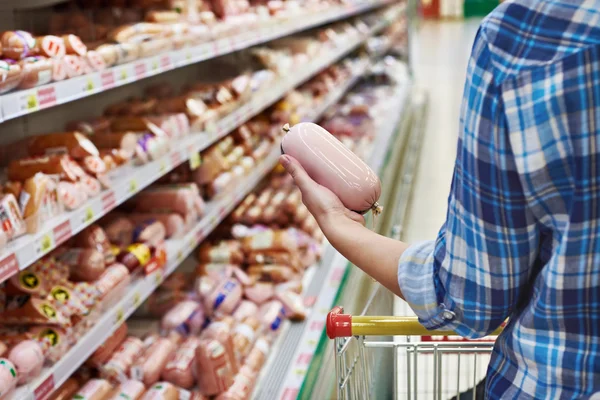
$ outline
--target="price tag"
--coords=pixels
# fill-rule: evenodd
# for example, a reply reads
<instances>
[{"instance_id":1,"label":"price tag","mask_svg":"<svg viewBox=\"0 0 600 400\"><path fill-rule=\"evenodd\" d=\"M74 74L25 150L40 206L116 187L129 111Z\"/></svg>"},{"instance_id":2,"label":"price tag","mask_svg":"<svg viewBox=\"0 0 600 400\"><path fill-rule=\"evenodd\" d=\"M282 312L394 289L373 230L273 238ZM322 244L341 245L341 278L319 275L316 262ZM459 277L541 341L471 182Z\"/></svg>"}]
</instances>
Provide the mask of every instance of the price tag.
<instances>
[{"instance_id":1,"label":"price tag","mask_svg":"<svg viewBox=\"0 0 600 400\"><path fill-rule=\"evenodd\" d=\"M190 239L188 244L190 249L194 249L198 243L195 237L193 235Z\"/></svg>"},{"instance_id":2,"label":"price tag","mask_svg":"<svg viewBox=\"0 0 600 400\"><path fill-rule=\"evenodd\" d=\"M134 308L138 308L140 306L141 302L141 296L139 292L135 292L134 295L133 300L133 304Z\"/></svg>"},{"instance_id":3,"label":"price tag","mask_svg":"<svg viewBox=\"0 0 600 400\"><path fill-rule=\"evenodd\" d=\"M121 325L124 321L125 313L122 307L119 307L117 310L115 320L115 324Z\"/></svg>"},{"instance_id":4,"label":"price tag","mask_svg":"<svg viewBox=\"0 0 600 400\"><path fill-rule=\"evenodd\" d=\"M27 95L26 95L24 99L24 106L23 108L28 111L34 111L38 109L39 105L38 99L36 93L31 93Z\"/></svg>"},{"instance_id":5,"label":"price tag","mask_svg":"<svg viewBox=\"0 0 600 400\"><path fill-rule=\"evenodd\" d=\"M199 152L195 151L190 154L190 156L189 161L191 170L194 170L198 168L201 164L201 157Z\"/></svg>"},{"instance_id":6,"label":"price tag","mask_svg":"<svg viewBox=\"0 0 600 400\"><path fill-rule=\"evenodd\" d=\"M51 374L47 379L35 388L33 395L34 400L42 400L48 398L54 390L55 386L53 374Z\"/></svg>"},{"instance_id":7,"label":"price tag","mask_svg":"<svg viewBox=\"0 0 600 400\"><path fill-rule=\"evenodd\" d=\"M177 253L177 258L178 262L181 262L183 259L183 253L180 249Z\"/></svg>"},{"instance_id":8,"label":"price tag","mask_svg":"<svg viewBox=\"0 0 600 400\"><path fill-rule=\"evenodd\" d=\"M132 194L137 192L138 190L138 186L137 181L136 179L132 179L129 184L129 192Z\"/></svg>"},{"instance_id":9,"label":"price tag","mask_svg":"<svg viewBox=\"0 0 600 400\"><path fill-rule=\"evenodd\" d=\"M191 62L192 59L192 55L191 51L186 51L185 58L187 62Z\"/></svg>"},{"instance_id":10,"label":"price tag","mask_svg":"<svg viewBox=\"0 0 600 400\"><path fill-rule=\"evenodd\" d=\"M157 61L158 60L153 60L152 63L151 68L152 72L156 72L158 69L159 65Z\"/></svg>"},{"instance_id":11,"label":"price tag","mask_svg":"<svg viewBox=\"0 0 600 400\"><path fill-rule=\"evenodd\" d=\"M89 78L86 83L85 87L85 91L87 92L91 92L95 90L95 85L92 79L90 78Z\"/></svg>"},{"instance_id":12,"label":"price tag","mask_svg":"<svg viewBox=\"0 0 600 400\"><path fill-rule=\"evenodd\" d=\"M91 223L93 221L94 217L94 213L92 208L91 207L87 207L85 211L84 223L87 224Z\"/></svg>"},{"instance_id":13,"label":"price tag","mask_svg":"<svg viewBox=\"0 0 600 400\"><path fill-rule=\"evenodd\" d=\"M214 216L211 216L210 221L210 226L214 227L215 226L218 224L219 220L217 216L216 215L212 215Z\"/></svg>"},{"instance_id":14,"label":"price tag","mask_svg":"<svg viewBox=\"0 0 600 400\"><path fill-rule=\"evenodd\" d=\"M127 81L128 79L128 74L126 68L122 69L119 75L119 80L122 81Z\"/></svg>"},{"instance_id":15,"label":"price tag","mask_svg":"<svg viewBox=\"0 0 600 400\"><path fill-rule=\"evenodd\" d=\"M19 266L18 261L14 253L0 260L0 283L4 281L15 274L19 272Z\"/></svg>"},{"instance_id":16,"label":"price tag","mask_svg":"<svg viewBox=\"0 0 600 400\"><path fill-rule=\"evenodd\" d=\"M162 273L161 271L157 271L154 277L155 277L155 285L158 286L162 283L163 279Z\"/></svg>"},{"instance_id":17,"label":"price tag","mask_svg":"<svg viewBox=\"0 0 600 400\"><path fill-rule=\"evenodd\" d=\"M166 173L167 169L167 166L165 161L163 160L161 160L160 164L160 168L159 170L161 174L162 174Z\"/></svg>"}]
</instances>

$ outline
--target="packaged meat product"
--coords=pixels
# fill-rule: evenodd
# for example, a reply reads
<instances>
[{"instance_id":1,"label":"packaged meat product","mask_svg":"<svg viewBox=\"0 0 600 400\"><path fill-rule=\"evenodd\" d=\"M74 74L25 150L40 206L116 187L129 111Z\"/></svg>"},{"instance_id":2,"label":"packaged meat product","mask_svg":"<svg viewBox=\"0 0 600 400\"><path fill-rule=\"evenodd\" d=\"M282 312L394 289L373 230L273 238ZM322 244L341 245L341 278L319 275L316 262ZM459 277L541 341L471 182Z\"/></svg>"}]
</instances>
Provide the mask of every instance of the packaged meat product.
<instances>
[{"instance_id":1,"label":"packaged meat product","mask_svg":"<svg viewBox=\"0 0 600 400\"><path fill-rule=\"evenodd\" d=\"M94 118L90 118L83 120L77 120L71 121L66 125L66 129L72 131L78 131L82 133L90 136L90 139L93 139L94 135L106 134L110 134L110 120L106 118L102 117L96 117Z\"/></svg>"},{"instance_id":2,"label":"packaged meat product","mask_svg":"<svg viewBox=\"0 0 600 400\"><path fill-rule=\"evenodd\" d=\"M127 336L127 324L123 323L117 329L92 355L88 361L93 365L100 366L106 363L110 358L113 353L125 340Z\"/></svg>"},{"instance_id":3,"label":"packaged meat product","mask_svg":"<svg viewBox=\"0 0 600 400\"><path fill-rule=\"evenodd\" d=\"M264 337L262 337L257 339L252 349L248 355L245 360L244 366L246 366L257 372L261 370L265 362L267 357L270 350L270 346L269 341Z\"/></svg>"},{"instance_id":4,"label":"packaged meat product","mask_svg":"<svg viewBox=\"0 0 600 400\"><path fill-rule=\"evenodd\" d=\"M213 339L201 340L196 352L196 358L198 374L198 385L201 393L207 396L216 395L225 391L233 384L234 374L224 347L219 341Z\"/></svg>"},{"instance_id":5,"label":"packaged meat product","mask_svg":"<svg viewBox=\"0 0 600 400\"><path fill-rule=\"evenodd\" d=\"M202 215L204 212L204 203L200 196L198 187L193 184L181 184L154 186L138 194L133 200L137 212L176 212L183 216L194 214L195 215Z\"/></svg>"},{"instance_id":6,"label":"packaged meat product","mask_svg":"<svg viewBox=\"0 0 600 400\"><path fill-rule=\"evenodd\" d=\"M222 173L210 183L206 187L206 194L211 198L220 194L224 192L229 186L232 182L233 178L233 173L229 172Z\"/></svg>"},{"instance_id":7,"label":"packaged meat product","mask_svg":"<svg viewBox=\"0 0 600 400\"><path fill-rule=\"evenodd\" d=\"M21 89L29 89L37 86L46 84L52 81L53 67L53 60L42 57L27 57L20 61L20 64L22 72L22 78L18 86Z\"/></svg>"},{"instance_id":8,"label":"packaged meat product","mask_svg":"<svg viewBox=\"0 0 600 400\"><path fill-rule=\"evenodd\" d=\"M142 400L179 400L179 393L175 386L170 383L166 382L160 382L155 384L146 392L142 398Z\"/></svg>"},{"instance_id":9,"label":"packaged meat product","mask_svg":"<svg viewBox=\"0 0 600 400\"><path fill-rule=\"evenodd\" d=\"M97 400L104 400L108 398L113 389L110 383L103 379L92 379L80 388L73 398L74 399Z\"/></svg>"},{"instance_id":10,"label":"packaged meat product","mask_svg":"<svg viewBox=\"0 0 600 400\"><path fill-rule=\"evenodd\" d=\"M151 219L143 221L134 228L133 233L132 241L136 243L145 243L152 247L156 247L165 240L166 235L166 231L165 227L161 222Z\"/></svg>"},{"instance_id":11,"label":"packaged meat product","mask_svg":"<svg viewBox=\"0 0 600 400\"><path fill-rule=\"evenodd\" d=\"M8 179L12 181L24 181L32 177L38 173L42 173L50 175L58 175L61 180L68 180L72 182L76 181L78 177L72 169L68 156L43 156L41 157L37 157L15 160L11 161L9 164L7 174Z\"/></svg>"},{"instance_id":12,"label":"packaged meat product","mask_svg":"<svg viewBox=\"0 0 600 400\"><path fill-rule=\"evenodd\" d=\"M52 81L56 82L64 80L67 78L67 72L64 60L60 59L54 59L53 62L52 77Z\"/></svg>"},{"instance_id":13,"label":"packaged meat product","mask_svg":"<svg viewBox=\"0 0 600 400\"><path fill-rule=\"evenodd\" d=\"M122 150L125 154L131 158L136 153L139 139L139 134L127 131L126 132L104 133L97 133L90 136L90 140L100 149L117 149Z\"/></svg>"},{"instance_id":14,"label":"packaged meat product","mask_svg":"<svg viewBox=\"0 0 600 400\"><path fill-rule=\"evenodd\" d=\"M252 251L245 256L245 263L252 265L253 264L266 264L270 265L275 264L284 265L292 267L296 270L299 271L303 270L301 263L295 253L280 251L262 250L264 251Z\"/></svg>"},{"instance_id":15,"label":"packaged meat product","mask_svg":"<svg viewBox=\"0 0 600 400\"><path fill-rule=\"evenodd\" d=\"M247 237L242 239L242 249L246 252L265 250L295 251L297 248L297 244L293 237L286 231L282 230L268 230L249 237Z\"/></svg>"},{"instance_id":16,"label":"packaged meat product","mask_svg":"<svg viewBox=\"0 0 600 400\"><path fill-rule=\"evenodd\" d=\"M141 381L147 386L155 384L160 378L160 376L164 368L175 352L175 345L171 340L164 338L158 338L146 349L141 357L132 366L130 372L130 378Z\"/></svg>"},{"instance_id":17,"label":"packaged meat product","mask_svg":"<svg viewBox=\"0 0 600 400\"><path fill-rule=\"evenodd\" d=\"M204 307L209 316L210 316L216 313L223 315L230 315L237 306L238 305L242 295L242 288L238 281L232 278L222 280L211 293L204 300Z\"/></svg>"},{"instance_id":18,"label":"packaged meat product","mask_svg":"<svg viewBox=\"0 0 600 400\"><path fill-rule=\"evenodd\" d=\"M243 321L245 318L258 315L258 306L254 302L246 300L242 300L238 306L233 314L234 319L239 322Z\"/></svg>"},{"instance_id":19,"label":"packaged meat product","mask_svg":"<svg viewBox=\"0 0 600 400\"><path fill-rule=\"evenodd\" d=\"M134 225L130 220L125 217L119 217L105 219L103 226L106 234L110 242L115 245L123 246L127 246L131 244L133 235Z\"/></svg>"},{"instance_id":20,"label":"packaged meat product","mask_svg":"<svg viewBox=\"0 0 600 400\"><path fill-rule=\"evenodd\" d=\"M66 53L72 55L84 56L87 52L87 48L80 38L74 35L70 34L62 37L65 45Z\"/></svg>"},{"instance_id":21,"label":"packaged meat product","mask_svg":"<svg viewBox=\"0 0 600 400\"><path fill-rule=\"evenodd\" d=\"M58 183L57 189L57 193L60 204L69 210L72 210L78 208L86 201L88 197L86 191L78 184L73 183L69 182L62 181Z\"/></svg>"},{"instance_id":22,"label":"packaged meat product","mask_svg":"<svg viewBox=\"0 0 600 400\"><path fill-rule=\"evenodd\" d=\"M185 220L180 214L174 213L134 213L127 216L133 223L139 225L148 220L154 220L162 224L166 230L166 238L178 238L183 236L186 232L187 225Z\"/></svg>"},{"instance_id":23,"label":"packaged meat product","mask_svg":"<svg viewBox=\"0 0 600 400\"><path fill-rule=\"evenodd\" d=\"M20 307L8 310L4 310L0 315L0 323L7 325L58 325L63 326L67 325L71 322L49 302L47 301L31 297L22 305Z\"/></svg>"},{"instance_id":24,"label":"packaged meat product","mask_svg":"<svg viewBox=\"0 0 600 400\"><path fill-rule=\"evenodd\" d=\"M28 233L35 233L43 222L57 215L62 211L62 206L58 203L57 184L57 179L40 173L35 175L24 182L18 198L25 222L26 222Z\"/></svg>"},{"instance_id":25,"label":"packaged meat product","mask_svg":"<svg viewBox=\"0 0 600 400\"><path fill-rule=\"evenodd\" d=\"M222 241L215 245L211 245L210 243L205 243L201 245L198 251L198 258L200 262L205 263L241 264L244 260L244 256L239 241L233 240Z\"/></svg>"},{"instance_id":26,"label":"packaged meat product","mask_svg":"<svg viewBox=\"0 0 600 400\"><path fill-rule=\"evenodd\" d=\"M233 332L233 341L235 354L238 361L243 360L249 353L255 341L257 334L261 328L261 322L254 316L249 316L244 319L242 323L235 325Z\"/></svg>"},{"instance_id":27,"label":"packaged meat product","mask_svg":"<svg viewBox=\"0 0 600 400\"><path fill-rule=\"evenodd\" d=\"M100 376L115 382L125 380L134 361L140 356L144 349L144 345L141 339L131 336L126 339L116 351L112 354L110 359L100 368Z\"/></svg>"},{"instance_id":28,"label":"packaged meat product","mask_svg":"<svg viewBox=\"0 0 600 400\"><path fill-rule=\"evenodd\" d=\"M172 359L166 365L162 373L162 379L182 388L186 389L190 389L195 385L196 367L195 363L196 357L196 351L200 343L200 339L193 336L188 338L182 343Z\"/></svg>"},{"instance_id":29,"label":"packaged meat product","mask_svg":"<svg viewBox=\"0 0 600 400\"><path fill-rule=\"evenodd\" d=\"M0 60L0 94L8 92L12 90L18 86L23 76L22 69L19 64L10 64L4 60Z\"/></svg>"},{"instance_id":30,"label":"packaged meat product","mask_svg":"<svg viewBox=\"0 0 600 400\"><path fill-rule=\"evenodd\" d=\"M178 304L166 314L162 319L162 329L168 332L176 332L184 337L197 335L200 331L204 322L204 314L201 304L191 300L187 301L184 301Z\"/></svg>"},{"instance_id":31,"label":"packaged meat product","mask_svg":"<svg viewBox=\"0 0 600 400\"><path fill-rule=\"evenodd\" d=\"M260 305L271 299L275 294L274 286L273 283L267 282L256 282L254 285L248 286L244 288L244 295L255 304Z\"/></svg>"},{"instance_id":32,"label":"packaged meat product","mask_svg":"<svg viewBox=\"0 0 600 400\"><path fill-rule=\"evenodd\" d=\"M0 197L0 222L2 230L9 239L22 235L26 232L26 224L24 220L19 206L15 198L12 194L8 194Z\"/></svg>"},{"instance_id":33,"label":"packaged meat product","mask_svg":"<svg viewBox=\"0 0 600 400\"><path fill-rule=\"evenodd\" d=\"M328 188L334 192L348 209L361 213L371 210L377 213L381 212L381 206L377 203L381 193L381 188L379 179L369 166L346 147L336 138L324 129L313 123L300 123L290 129L287 125L283 128L286 132L281 144L282 152L296 158L310 176L318 183ZM313 149L319 149L318 153Z\"/></svg>"},{"instance_id":34,"label":"packaged meat product","mask_svg":"<svg viewBox=\"0 0 600 400\"><path fill-rule=\"evenodd\" d=\"M0 358L0 398L7 398L8 394L11 393L17 384L18 376L17 370L14 364L9 360L4 358Z\"/></svg>"},{"instance_id":35,"label":"packaged meat product","mask_svg":"<svg viewBox=\"0 0 600 400\"><path fill-rule=\"evenodd\" d=\"M256 281L256 279L251 277L250 276L246 274L246 272L239 267L237 266L233 266L232 269L233 276L244 286L248 286L254 284Z\"/></svg>"},{"instance_id":36,"label":"packaged meat product","mask_svg":"<svg viewBox=\"0 0 600 400\"><path fill-rule=\"evenodd\" d=\"M8 358L14 365L16 367L18 375L18 384L21 385L29 382L38 376L41 372L45 360L42 349L38 342L33 340L26 340L13 347L9 353Z\"/></svg>"},{"instance_id":37,"label":"packaged meat product","mask_svg":"<svg viewBox=\"0 0 600 400\"><path fill-rule=\"evenodd\" d=\"M299 294L289 290L283 291L276 291L275 298L281 302L284 306L285 314L289 319L296 321L303 321L306 317L306 311L302 297Z\"/></svg>"},{"instance_id":38,"label":"packaged meat product","mask_svg":"<svg viewBox=\"0 0 600 400\"><path fill-rule=\"evenodd\" d=\"M233 330L235 325L235 321L231 316L227 316L218 321L214 321L203 330L200 337L202 339L214 339L220 342L224 347L233 373L236 374L239 368L233 337Z\"/></svg>"},{"instance_id":39,"label":"packaged meat product","mask_svg":"<svg viewBox=\"0 0 600 400\"><path fill-rule=\"evenodd\" d=\"M276 333L279 329L285 318L285 311L283 306L281 302L276 300L271 301L262 305L259 310L260 319L265 329L271 333Z\"/></svg>"},{"instance_id":40,"label":"packaged meat product","mask_svg":"<svg viewBox=\"0 0 600 400\"><path fill-rule=\"evenodd\" d=\"M69 378L57 389L51 394L48 400L71 400L76 393L77 393L80 388L80 384L78 382L75 378Z\"/></svg>"},{"instance_id":41,"label":"packaged meat product","mask_svg":"<svg viewBox=\"0 0 600 400\"><path fill-rule=\"evenodd\" d=\"M99 156L99 151L86 136L78 132L65 132L61 133L55 133L42 135L34 137L29 144L29 152L33 155L49 155L59 153L66 153L77 160L82 160L86 157L91 156Z\"/></svg>"},{"instance_id":42,"label":"packaged meat product","mask_svg":"<svg viewBox=\"0 0 600 400\"><path fill-rule=\"evenodd\" d=\"M70 272L70 278L74 280L89 282L96 281L102 274L105 270L105 259L103 253L100 252L94 249L78 248L70 248L60 256L60 261L69 266Z\"/></svg>"},{"instance_id":43,"label":"packaged meat product","mask_svg":"<svg viewBox=\"0 0 600 400\"><path fill-rule=\"evenodd\" d=\"M113 392L109 398L111 400L140 400L145 393L146 389L143 383L138 381L132 380L126 380L118 385Z\"/></svg>"},{"instance_id":44,"label":"packaged meat product","mask_svg":"<svg viewBox=\"0 0 600 400\"><path fill-rule=\"evenodd\" d=\"M105 264L108 265L112 264L115 260L115 256L112 250L110 242L104 230L99 225L93 224L77 235L75 239L75 245L82 248L95 249L104 255Z\"/></svg>"},{"instance_id":45,"label":"packaged meat product","mask_svg":"<svg viewBox=\"0 0 600 400\"><path fill-rule=\"evenodd\" d=\"M225 392L217 396L215 400L237 400L250 398L255 384L256 373L252 372L253 373L239 373L235 376L234 381L231 387Z\"/></svg>"},{"instance_id":46,"label":"packaged meat product","mask_svg":"<svg viewBox=\"0 0 600 400\"><path fill-rule=\"evenodd\" d=\"M19 60L33 54L35 46L36 40L30 33L23 31L6 31L1 36L0 40L3 56L13 60Z\"/></svg>"},{"instance_id":47,"label":"packaged meat product","mask_svg":"<svg viewBox=\"0 0 600 400\"><path fill-rule=\"evenodd\" d=\"M272 264L272 265L266 264L268 265L252 265L248 267L247 271L250 277L254 277L258 280L277 283L280 283L288 281L294 278L296 272L291 268L287 266L283 265Z\"/></svg>"},{"instance_id":48,"label":"packaged meat product","mask_svg":"<svg viewBox=\"0 0 600 400\"><path fill-rule=\"evenodd\" d=\"M7 350L8 352L8 348L5 343L4 343L0 341L0 358L6 356Z\"/></svg>"},{"instance_id":49,"label":"packaged meat product","mask_svg":"<svg viewBox=\"0 0 600 400\"><path fill-rule=\"evenodd\" d=\"M149 263L152 258L152 252L151 248L147 245L142 243L135 243L128 246L120 252L117 256L117 261L121 263L126 266L129 270L131 272L144 267Z\"/></svg>"},{"instance_id":50,"label":"packaged meat product","mask_svg":"<svg viewBox=\"0 0 600 400\"><path fill-rule=\"evenodd\" d=\"M124 293L130 282L130 275L127 267L119 263L114 263L105 270L95 283L96 288L99 294L99 300L101 301L104 308L109 306Z\"/></svg>"},{"instance_id":51,"label":"packaged meat product","mask_svg":"<svg viewBox=\"0 0 600 400\"><path fill-rule=\"evenodd\" d=\"M106 62L103 56L99 52L92 50L86 52L84 58L94 71L103 71L108 67Z\"/></svg>"},{"instance_id":52,"label":"packaged meat product","mask_svg":"<svg viewBox=\"0 0 600 400\"><path fill-rule=\"evenodd\" d=\"M303 287L302 282L300 279L293 279L293 280L275 285L275 288L276 292L289 291L299 294L303 293L302 292Z\"/></svg>"}]
</instances>

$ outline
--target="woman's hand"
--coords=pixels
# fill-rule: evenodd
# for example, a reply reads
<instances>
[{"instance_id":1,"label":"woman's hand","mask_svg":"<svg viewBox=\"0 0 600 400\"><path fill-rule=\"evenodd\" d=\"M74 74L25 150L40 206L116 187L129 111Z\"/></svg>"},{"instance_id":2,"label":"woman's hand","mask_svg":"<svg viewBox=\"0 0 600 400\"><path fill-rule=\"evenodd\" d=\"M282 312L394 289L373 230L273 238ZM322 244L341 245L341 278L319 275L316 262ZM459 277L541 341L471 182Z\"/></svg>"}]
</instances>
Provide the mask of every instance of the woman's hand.
<instances>
[{"instance_id":1,"label":"woman's hand","mask_svg":"<svg viewBox=\"0 0 600 400\"><path fill-rule=\"evenodd\" d=\"M349 219L364 225L365 223L363 216L355 212L348 210L334 193L325 187L320 185L309 176L297 160L288 155L284 155L279 158L282 165L292 177L302 194L302 201L317 221L319 225L326 235L329 228L341 219Z\"/></svg>"}]
</instances>

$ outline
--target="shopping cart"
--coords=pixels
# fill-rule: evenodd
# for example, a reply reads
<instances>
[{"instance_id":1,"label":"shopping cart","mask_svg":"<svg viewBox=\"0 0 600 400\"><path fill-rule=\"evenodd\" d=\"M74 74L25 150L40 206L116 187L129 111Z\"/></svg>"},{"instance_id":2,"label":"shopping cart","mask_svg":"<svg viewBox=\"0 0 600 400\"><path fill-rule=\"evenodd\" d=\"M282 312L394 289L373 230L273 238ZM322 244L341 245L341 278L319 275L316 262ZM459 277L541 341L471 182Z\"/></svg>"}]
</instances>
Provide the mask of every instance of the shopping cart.
<instances>
[{"instance_id":1,"label":"shopping cart","mask_svg":"<svg viewBox=\"0 0 600 400\"><path fill-rule=\"evenodd\" d=\"M453 332L429 331L420 325L416 317L378 316L361 315L355 316L344 314L342 307L335 307L328 313L326 328L328 337L335 340L334 347L336 371L337 399L359 400L391 398L389 391L384 395L377 395L379 374L393 373L394 388L397 398L406 399L449 399L453 396L459 396L461 392L472 388L472 400L477 397L476 386L485 375L495 337L502 329L495 331L492 336L475 341L469 341L456 337L452 338ZM375 354L375 350L388 352L393 351L393 367L382 361L384 356ZM364 310L372 309L379 290L375 290Z\"/></svg>"}]
</instances>

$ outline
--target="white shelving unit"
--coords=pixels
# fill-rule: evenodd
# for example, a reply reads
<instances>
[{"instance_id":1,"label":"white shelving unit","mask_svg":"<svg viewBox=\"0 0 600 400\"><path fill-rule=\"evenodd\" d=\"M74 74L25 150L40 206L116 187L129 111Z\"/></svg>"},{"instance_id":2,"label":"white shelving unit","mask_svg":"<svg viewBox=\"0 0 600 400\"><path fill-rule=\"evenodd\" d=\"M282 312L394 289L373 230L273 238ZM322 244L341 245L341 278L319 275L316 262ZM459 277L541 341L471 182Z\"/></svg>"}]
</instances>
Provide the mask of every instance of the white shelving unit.
<instances>
[{"instance_id":1,"label":"white shelving unit","mask_svg":"<svg viewBox=\"0 0 600 400\"><path fill-rule=\"evenodd\" d=\"M158 270L133 282L125 292L125 296L103 314L91 330L81 337L65 356L51 367L45 369L37 379L28 385L21 387L12 395L11 400L44 400L55 388L59 386L120 326L181 263L189 256L192 251L275 166L281 153L278 145L271 152L240 185L236 186L234 190L207 204L207 211L197 225L181 239L167 241L166 251L167 255L167 262L164 270ZM366 60L359 64L349 79L327 96L319 107L303 119L309 121L317 121L329 107L337 103L365 72L371 64ZM305 276L311 280L314 275L314 268Z\"/></svg>"},{"instance_id":2,"label":"white shelving unit","mask_svg":"<svg viewBox=\"0 0 600 400\"><path fill-rule=\"evenodd\" d=\"M370 37L385 27L402 11L402 7L396 7L395 11L379 22L367 33L357 35L346 42L325 50L320 57L315 57L311 63L305 65L269 84L268 90L259 91L247 102L233 112L217 122L210 131L193 133L172 145L171 152L155 161L139 166L132 166L121 168L117 171L119 177L113 177L111 188L90 199L81 207L74 211L65 213L46 222L38 233L25 235L9 243L0 253L0 283L45 255L131 197L182 163L190 160L213 143L276 101L292 89L304 82L357 47Z\"/></svg>"}]
</instances>

